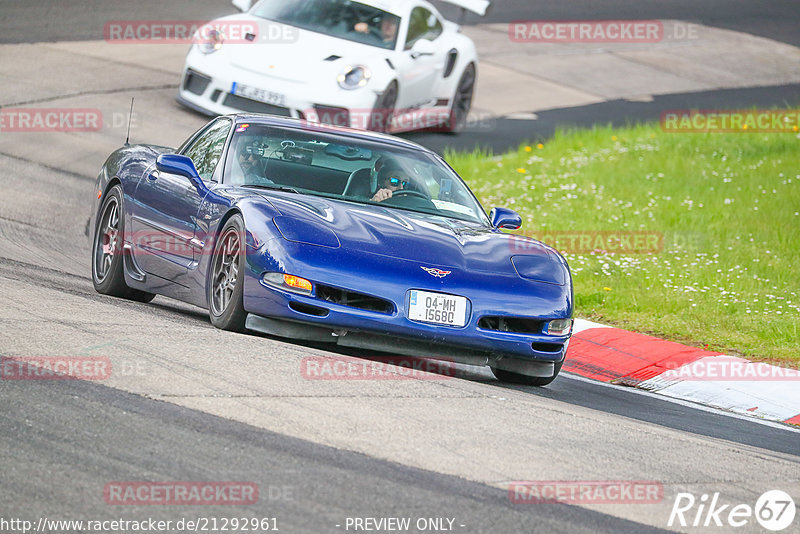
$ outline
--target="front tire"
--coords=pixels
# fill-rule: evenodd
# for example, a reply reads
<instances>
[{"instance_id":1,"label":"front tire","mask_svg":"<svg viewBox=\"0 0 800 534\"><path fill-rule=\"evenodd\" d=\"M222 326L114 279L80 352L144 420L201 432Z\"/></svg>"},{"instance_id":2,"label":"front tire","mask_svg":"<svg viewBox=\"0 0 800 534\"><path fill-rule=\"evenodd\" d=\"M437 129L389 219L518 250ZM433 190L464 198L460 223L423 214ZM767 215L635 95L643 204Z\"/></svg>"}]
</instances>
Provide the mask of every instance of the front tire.
<instances>
[{"instance_id":1,"label":"front tire","mask_svg":"<svg viewBox=\"0 0 800 534\"><path fill-rule=\"evenodd\" d=\"M121 186L116 184L107 194L101 206L95 229L92 251L92 277L95 290L102 294L146 303L154 298L155 294L150 293L128 287L125 281L123 259L124 225L124 214L122 200L123 196Z\"/></svg>"},{"instance_id":2,"label":"front tire","mask_svg":"<svg viewBox=\"0 0 800 534\"><path fill-rule=\"evenodd\" d=\"M370 116L370 123L367 128L370 130L380 132L388 132L391 121L394 115L396 102L398 97L398 83L394 81L389 84L384 92L377 99L373 110Z\"/></svg>"},{"instance_id":3,"label":"front tire","mask_svg":"<svg viewBox=\"0 0 800 534\"><path fill-rule=\"evenodd\" d=\"M449 118L443 129L447 132L452 133L457 133L463 131L470 111L473 97L476 78L476 73L474 64L470 63L465 69L456 87L453 98L450 110Z\"/></svg>"},{"instance_id":4,"label":"front tire","mask_svg":"<svg viewBox=\"0 0 800 534\"><path fill-rule=\"evenodd\" d=\"M238 332L244 332L247 313L243 307L243 294L245 257L246 247L244 236L244 222L239 214L232 216L225 224L216 242L211 263L209 285L207 293L208 306L211 322L214 326L223 330Z\"/></svg>"},{"instance_id":5,"label":"front tire","mask_svg":"<svg viewBox=\"0 0 800 534\"><path fill-rule=\"evenodd\" d=\"M563 360L554 364L554 374L550 377L534 377L491 367L491 370L497 379L501 381L516 384L535 386L545 386L553 382L560 372L563 365Z\"/></svg>"}]
</instances>

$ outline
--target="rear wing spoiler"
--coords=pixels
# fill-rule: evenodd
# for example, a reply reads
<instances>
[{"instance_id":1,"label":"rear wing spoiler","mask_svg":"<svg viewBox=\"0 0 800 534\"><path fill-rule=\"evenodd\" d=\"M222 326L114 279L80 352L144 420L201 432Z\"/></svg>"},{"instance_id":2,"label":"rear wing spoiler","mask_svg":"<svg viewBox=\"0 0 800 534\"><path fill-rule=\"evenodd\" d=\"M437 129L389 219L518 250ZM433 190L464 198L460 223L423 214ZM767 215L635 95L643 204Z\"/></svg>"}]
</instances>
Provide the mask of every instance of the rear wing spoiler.
<instances>
[{"instance_id":1,"label":"rear wing spoiler","mask_svg":"<svg viewBox=\"0 0 800 534\"><path fill-rule=\"evenodd\" d=\"M491 2L487 0L441 0L442 2L453 5L472 12L483 17L490 6Z\"/></svg>"}]
</instances>

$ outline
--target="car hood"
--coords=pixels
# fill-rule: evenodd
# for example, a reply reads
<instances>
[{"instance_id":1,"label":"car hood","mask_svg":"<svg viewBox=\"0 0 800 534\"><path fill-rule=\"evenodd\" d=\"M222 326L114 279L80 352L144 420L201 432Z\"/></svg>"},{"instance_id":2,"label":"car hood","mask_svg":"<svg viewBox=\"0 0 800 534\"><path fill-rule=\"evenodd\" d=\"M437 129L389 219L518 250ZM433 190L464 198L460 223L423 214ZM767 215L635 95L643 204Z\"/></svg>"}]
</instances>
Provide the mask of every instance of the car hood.
<instances>
[{"instance_id":1,"label":"car hood","mask_svg":"<svg viewBox=\"0 0 800 534\"><path fill-rule=\"evenodd\" d=\"M336 247L417 262L422 266L448 270L464 270L490 272L494 274L518 275L511 257L528 256L526 265L536 264L536 271L551 272L553 276L536 277L541 281L563 284L567 276L565 266L557 252L540 242L520 236L501 233L477 224L387 207L289 194L265 194L269 201L282 214L273 221L286 239L293 241Z\"/></svg>"},{"instance_id":2,"label":"car hood","mask_svg":"<svg viewBox=\"0 0 800 534\"><path fill-rule=\"evenodd\" d=\"M253 43L233 44L222 48L228 56L230 63L237 68L295 83L315 83L322 76L334 81L336 76L346 65L363 63L369 64L391 55L392 51L289 26L291 36L296 36L296 40L292 39L283 42L279 39L268 39L284 25L247 14L240 14L222 18L217 21L226 23L237 22L247 23L258 27L257 35Z\"/></svg>"}]
</instances>

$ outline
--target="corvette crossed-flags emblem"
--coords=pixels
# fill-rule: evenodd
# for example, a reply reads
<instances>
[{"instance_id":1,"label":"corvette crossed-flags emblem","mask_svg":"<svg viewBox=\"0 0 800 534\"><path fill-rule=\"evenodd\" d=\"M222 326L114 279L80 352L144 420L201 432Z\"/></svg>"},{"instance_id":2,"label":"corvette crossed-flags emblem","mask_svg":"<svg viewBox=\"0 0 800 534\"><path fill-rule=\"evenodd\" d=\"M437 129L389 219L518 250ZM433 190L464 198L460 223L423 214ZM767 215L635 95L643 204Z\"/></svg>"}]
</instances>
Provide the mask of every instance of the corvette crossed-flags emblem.
<instances>
[{"instance_id":1,"label":"corvette crossed-flags emblem","mask_svg":"<svg viewBox=\"0 0 800 534\"><path fill-rule=\"evenodd\" d=\"M431 275L438 278L443 278L448 275L451 274L451 271L446 271L434 268L431 268L422 266L420 267Z\"/></svg>"}]
</instances>

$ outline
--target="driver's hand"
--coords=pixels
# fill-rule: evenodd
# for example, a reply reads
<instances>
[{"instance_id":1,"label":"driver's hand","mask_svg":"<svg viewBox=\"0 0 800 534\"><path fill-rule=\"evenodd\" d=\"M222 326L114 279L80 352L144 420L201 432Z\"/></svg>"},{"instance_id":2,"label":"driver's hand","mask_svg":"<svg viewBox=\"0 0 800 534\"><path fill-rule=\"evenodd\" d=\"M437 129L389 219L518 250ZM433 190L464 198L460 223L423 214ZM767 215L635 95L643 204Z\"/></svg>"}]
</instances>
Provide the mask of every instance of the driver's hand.
<instances>
[{"instance_id":1,"label":"driver's hand","mask_svg":"<svg viewBox=\"0 0 800 534\"><path fill-rule=\"evenodd\" d=\"M365 22L357 22L359 23L355 24L354 29L357 32L364 33L368 33L369 31L368 24Z\"/></svg>"},{"instance_id":2,"label":"driver's hand","mask_svg":"<svg viewBox=\"0 0 800 534\"><path fill-rule=\"evenodd\" d=\"M383 189L379 189L371 199L371 201L380 202L392 197L392 190L385 188L381 188Z\"/></svg>"}]
</instances>

